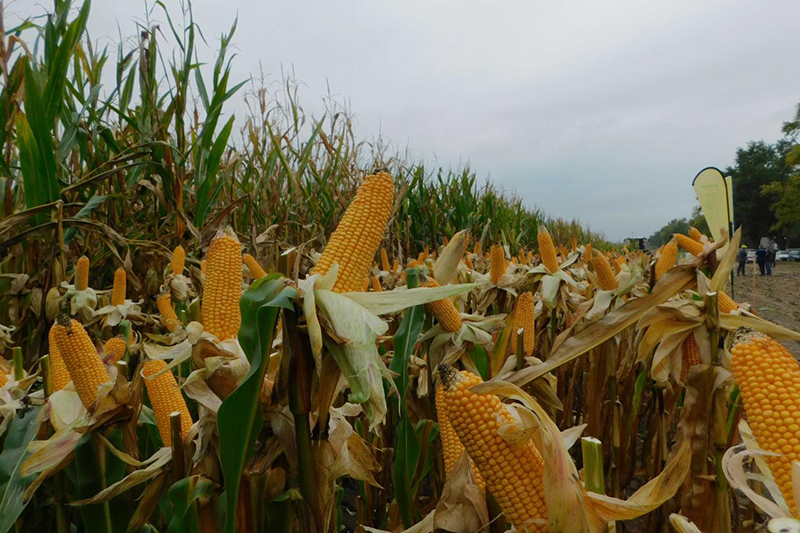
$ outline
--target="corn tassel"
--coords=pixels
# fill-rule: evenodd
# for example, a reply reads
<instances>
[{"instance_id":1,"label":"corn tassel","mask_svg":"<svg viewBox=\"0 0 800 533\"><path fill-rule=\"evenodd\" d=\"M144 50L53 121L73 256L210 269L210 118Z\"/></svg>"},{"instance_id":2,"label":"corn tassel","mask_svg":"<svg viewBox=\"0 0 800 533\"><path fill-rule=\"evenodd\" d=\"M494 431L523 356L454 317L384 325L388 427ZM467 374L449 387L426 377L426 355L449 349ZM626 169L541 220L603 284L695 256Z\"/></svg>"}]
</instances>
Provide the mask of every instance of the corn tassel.
<instances>
[{"instance_id":1,"label":"corn tassel","mask_svg":"<svg viewBox=\"0 0 800 533\"><path fill-rule=\"evenodd\" d=\"M98 387L104 383L108 382L110 378L105 366L99 358L96 348L81 324L75 320L70 320L67 315L62 314L57 318L57 323L53 325L55 341L61 356L83 405L89 409L98 397Z\"/></svg>"},{"instance_id":2,"label":"corn tassel","mask_svg":"<svg viewBox=\"0 0 800 533\"><path fill-rule=\"evenodd\" d=\"M170 424L170 413L179 412L181 416L181 433L184 440L188 436L192 423L192 419L173 373L169 370L152 379L146 378L160 371L167 366L163 360L148 360L143 364L142 374L146 379L144 380L162 442L167 447L172 445L172 438Z\"/></svg>"},{"instance_id":3,"label":"corn tassel","mask_svg":"<svg viewBox=\"0 0 800 533\"><path fill-rule=\"evenodd\" d=\"M206 279L202 301L201 315L204 329L221 340L225 340L236 337L241 323L241 316L239 304L242 284L242 263L241 246L237 237L230 228L225 228L218 233L211 243L208 252L206 272Z\"/></svg>"},{"instance_id":4,"label":"corn tassel","mask_svg":"<svg viewBox=\"0 0 800 533\"><path fill-rule=\"evenodd\" d=\"M389 218L392 212L394 199L394 180L387 172L380 172L374 175L367 176L330 239L312 273L323 274L327 273L334 263L338 263L338 275L332 291L340 293L344 292L359 291L362 287L363 279L368 276L371 263L384 235Z\"/></svg>"}]
</instances>

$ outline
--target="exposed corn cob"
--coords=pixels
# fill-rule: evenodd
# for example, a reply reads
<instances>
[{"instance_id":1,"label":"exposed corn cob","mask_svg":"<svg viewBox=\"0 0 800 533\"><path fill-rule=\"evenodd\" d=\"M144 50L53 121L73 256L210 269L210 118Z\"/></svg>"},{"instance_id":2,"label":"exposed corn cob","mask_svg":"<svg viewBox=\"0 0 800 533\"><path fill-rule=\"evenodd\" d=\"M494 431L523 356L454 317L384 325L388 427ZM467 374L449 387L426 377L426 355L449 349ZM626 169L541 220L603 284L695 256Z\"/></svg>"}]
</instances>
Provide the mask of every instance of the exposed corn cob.
<instances>
[{"instance_id":1,"label":"exposed corn cob","mask_svg":"<svg viewBox=\"0 0 800 533\"><path fill-rule=\"evenodd\" d=\"M380 292L383 290L380 282L378 278L373 276L371 279L372 286L372 290L375 292Z\"/></svg>"},{"instance_id":2,"label":"exposed corn cob","mask_svg":"<svg viewBox=\"0 0 800 533\"><path fill-rule=\"evenodd\" d=\"M692 255L698 256L702 253L703 249L703 244L687 236L680 234L675 234L675 238L678 245Z\"/></svg>"},{"instance_id":3,"label":"exposed corn cob","mask_svg":"<svg viewBox=\"0 0 800 533\"><path fill-rule=\"evenodd\" d=\"M479 256L482 254L482 244L480 240L477 240L475 244L473 251L473 254Z\"/></svg>"},{"instance_id":4,"label":"exposed corn cob","mask_svg":"<svg viewBox=\"0 0 800 533\"><path fill-rule=\"evenodd\" d=\"M185 265L185 252L184 248L179 244L174 250L172 254L171 263L171 270L173 275L179 275L183 273Z\"/></svg>"},{"instance_id":5,"label":"exposed corn cob","mask_svg":"<svg viewBox=\"0 0 800 533\"><path fill-rule=\"evenodd\" d=\"M362 284L361 291L361 292L365 292L369 289L370 285L370 278L368 277L366 278L365 278Z\"/></svg>"},{"instance_id":6,"label":"exposed corn cob","mask_svg":"<svg viewBox=\"0 0 800 533\"><path fill-rule=\"evenodd\" d=\"M387 253L385 248L381 248L380 254L381 258L381 269L384 271L390 271L390 264Z\"/></svg>"},{"instance_id":7,"label":"exposed corn cob","mask_svg":"<svg viewBox=\"0 0 800 533\"><path fill-rule=\"evenodd\" d=\"M374 175L367 176L330 239L312 273L325 274L337 262L339 266L337 280L333 288L334 292L359 291L362 287L362 281L368 275L370 265L383 237L393 207L394 197L394 180L388 173L380 172Z\"/></svg>"},{"instance_id":8,"label":"exposed corn cob","mask_svg":"<svg viewBox=\"0 0 800 533\"><path fill-rule=\"evenodd\" d=\"M585 247L584 257L586 261L587 261L591 260L593 256L592 253L592 244L588 243Z\"/></svg>"},{"instance_id":9,"label":"exposed corn cob","mask_svg":"<svg viewBox=\"0 0 800 533\"><path fill-rule=\"evenodd\" d=\"M548 231L544 225L539 225L538 230L537 239L539 247L539 252L542 263L549 272L553 273L558 269L558 265L555 248L551 237Z\"/></svg>"},{"instance_id":10,"label":"exposed corn cob","mask_svg":"<svg viewBox=\"0 0 800 533\"><path fill-rule=\"evenodd\" d=\"M504 251L503 246L496 244L491 247L490 256L490 280L493 284L497 284L504 273L506 269Z\"/></svg>"},{"instance_id":11,"label":"exposed corn cob","mask_svg":"<svg viewBox=\"0 0 800 533\"><path fill-rule=\"evenodd\" d=\"M160 321L163 326L165 326L171 333L176 331L182 326L172 303L170 293L165 293L158 297L156 301L160 316Z\"/></svg>"},{"instance_id":12,"label":"exposed corn cob","mask_svg":"<svg viewBox=\"0 0 800 533\"><path fill-rule=\"evenodd\" d=\"M525 253L525 252L521 247L518 252L518 256L517 256L519 265L520 264L525 264L527 259Z\"/></svg>"},{"instance_id":13,"label":"exposed corn cob","mask_svg":"<svg viewBox=\"0 0 800 533\"><path fill-rule=\"evenodd\" d=\"M701 242L702 234L698 229L692 226L690 226L689 231L689 237L694 240L698 242Z\"/></svg>"},{"instance_id":14,"label":"exposed corn cob","mask_svg":"<svg viewBox=\"0 0 800 533\"><path fill-rule=\"evenodd\" d=\"M517 354L517 333L521 328L523 331L524 356L528 357L533 355L535 343L535 313L533 293L528 291L519 295L515 305L513 325L513 335L511 343L511 354Z\"/></svg>"},{"instance_id":15,"label":"exposed corn cob","mask_svg":"<svg viewBox=\"0 0 800 533\"><path fill-rule=\"evenodd\" d=\"M672 240L662 248L660 256L655 265L655 272L656 280L658 280L669 270L674 267L677 257L677 246L674 240Z\"/></svg>"},{"instance_id":16,"label":"exposed corn cob","mask_svg":"<svg viewBox=\"0 0 800 533\"><path fill-rule=\"evenodd\" d=\"M88 280L90 263L88 257L84 255L79 258L76 265L75 283L74 284L76 289L80 291L86 290L88 287Z\"/></svg>"},{"instance_id":17,"label":"exposed corn cob","mask_svg":"<svg viewBox=\"0 0 800 533\"><path fill-rule=\"evenodd\" d=\"M63 359L59 351L55 335L55 327L51 327L48 335L50 354L50 380L53 393L60 390L68 384L71 378Z\"/></svg>"},{"instance_id":18,"label":"exposed corn cob","mask_svg":"<svg viewBox=\"0 0 800 533\"><path fill-rule=\"evenodd\" d=\"M534 257L534 255L532 251L528 251L526 260L527 259L526 263L529 264L533 263Z\"/></svg>"},{"instance_id":19,"label":"exposed corn cob","mask_svg":"<svg viewBox=\"0 0 800 533\"><path fill-rule=\"evenodd\" d=\"M469 257L465 257L463 260L464 263L470 270L474 270L474 266L472 262Z\"/></svg>"},{"instance_id":20,"label":"exposed corn cob","mask_svg":"<svg viewBox=\"0 0 800 533\"><path fill-rule=\"evenodd\" d=\"M392 269L391 271L395 273L399 271L400 270L400 266L399 259L397 258L395 258L393 263L392 265Z\"/></svg>"},{"instance_id":21,"label":"exposed corn cob","mask_svg":"<svg viewBox=\"0 0 800 533\"><path fill-rule=\"evenodd\" d=\"M511 260L511 264L517 265L519 264L518 260L516 256L513 256Z\"/></svg>"},{"instance_id":22,"label":"exposed corn cob","mask_svg":"<svg viewBox=\"0 0 800 533\"><path fill-rule=\"evenodd\" d=\"M77 392L84 406L89 409L97 398L99 386L110 380L107 370L98 355L95 347L82 325L75 320L71 320L67 315L61 314L52 328L55 342Z\"/></svg>"},{"instance_id":23,"label":"exposed corn cob","mask_svg":"<svg viewBox=\"0 0 800 533\"><path fill-rule=\"evenodd\" d=\"M440 431L440 435L442 442L443 456L446 476L449 477L455 465L460 458L464 451L464 447L459 440L449 420L448 407L442 384L436 387L435 403ZM483 490L485 490L485 484L475 463L470 460L475 483Z\"/></svg>"},{"instance_id":24,"label":"exposed corn cob","mask_svg":"<svg viewBox=\"0 0 800 533\"><path fill-rule=\"evenodd\" d=\"M111 301L111 305L118 306L124 304L126 297L126 285L127 283L125 270L121 267L116 270L113 285Z\"/></svg>"},{"instance_id":25,"label":"exposed corn cob","mask_svg":"<svg viewBox=\"0 0 800 533\"><path fill-rule=\"evenodd\" d=\"M201 259L200 266L201 271L204 275L206 272L207 261L206 259L203 259L202 261Z\"/></svg>"},{"instance_id":26,"label":"exposed corn cob","mask_svg":"<svg viewBox=\"0 0 800 533\"><path fill-rule=\"evenodd\" d=\"M251 275L254 279L259 279L263 278L267 276L267 274L257 261L252 255L248 254L244 254L243 261L249 271Z\"/></svg>"},{"instance_id":27,"label":"exposed corn cob","mask_svg":"<svg viewBox=\"0 0 800 533\"><path fill-rule=\"evenodd\" d=\"M452 301L448 298L447 298L425 304L426 310L434 316L445 331L450 332L456 332L461 328L462 322L462 317ZM440 285L432 277L422 284L423 287L439 287Z\"/></svg>"},{"instance_id":28,"label":"exposed corn cob","mask_svg":"<svg viewBox=\"0 0 800 533\"><path fill-rule=\"evenodd\" d=\"M207 260L206 275L201 312L204 329L221 340L229 339L237 336L241 321L239 302L242 284L242 263L241 246L234 232L228 227L219 232L212 241L209 247Z\"/></svg>"},{"instance_id":29,"label":"exposed corn cob","mask_svg":"<svg viewBox=\"0 0 800 533\"><path fill-rule=\"evenodd\" d=\"M1 368L0 371L0 387L5 386L8 381L8 378L5 373Z\"/></svg>"},{"instance_id":30,"label":"exposed corn cob","mask_svg":"<svg viewBox=\"0 0 800 533\"><path fill-rule=\"evenodd\" d=\"M417 258L417 262L420 263L424 262L427 258L427 254L424 251L419 253Z\"/></svg>"},{"instance_id":31,"label":"exposed corn cob","mask_svg":"<svg viewBox=\"0 0 800 533\"><path fill-rule=\"evenodd\" d=\"M508 521L518 530L544 532L547 528L547 509L543 494L543 459L530 440L515 451L497 432L502 425L515 423L513 416L494 394L480 395L472 393L469 388L482 382L479 377L464 371L458 372L448 365L439 365L438 371L441 377L447 405L454 407L448 410L449 420L459 439L478 468L489 491L493 495Z\"/></svg>"},{"instance_id":32,"label":"exposed corn cob","mask_svg":"<svg viewBox=\"0 0 800 533\"><path fill-rule=\"evenodd\" d=\"M780 455L763 457L769 466L774 478L794 516L799 516L795 505L792 481L792 463L800 460L800 366L791 353L779 343L766 335L741 329L737 334L731 351L734 378L740 389L749 423L760 448Z\"/></svg>"},{"instance_id":33,"label":"exposed corn cob","mask_svg":"<svg viewBox=\"0 0 800 533\"><path fill-rule=\"evenodd\" d=\"M148 396L155 416L159 433L164 446L172 446L172 439L169 416L173 412L179 412L181 416L181 435L185 440L192 425L192 419L180 389L171 371L167 371L152 379L145 379ZM142 373L145 377L153 375L167 366L163 360L147 360L143 366Z\"/></svg>"},{"instance_id":34,"label":"exposed corn cob","mask_svg":"<svg viewBox=\"0 0 800 533\"><path fill-rule=\"evenodd\" d=\"M571 250L573 251L578 249L577 241L574 235L571 238Z\"/></svg>"},{"instance_id":35,"label":"exposed corn cob","mask_svg":"<svg viewBox=\"0 0 800 533\"><path fill-rule=\"evenodd\" d=\"M723 291L719 290L718 293L718 303L719 311L723 313L729 313L734 310L738 308L738 304L736 304L732 298Z\"/></svg>"},{"instance_id":36,"label":"exposed corn cob","mask_svg":"<svg viewBox=\"0 0 800 533\"><path fill-rule=\"evenodd\" d=\"M104 344L104 350L108 363L116 363L123 357L126 349L126 344L125 339L122 335L118 335L107 340Z\"/></svg>"},{"instance_id":37,"label":"exposed corn cob","mask_svg":"<svg viewBox=\"0 0 800 533\"><path fill-rule=\"evenodd\" d=\"M617 288L618 284L607 258L601 254L597 254L590 260L597 278L598 286L603 290L613 290Z\"/></svg>"}]
</instances>

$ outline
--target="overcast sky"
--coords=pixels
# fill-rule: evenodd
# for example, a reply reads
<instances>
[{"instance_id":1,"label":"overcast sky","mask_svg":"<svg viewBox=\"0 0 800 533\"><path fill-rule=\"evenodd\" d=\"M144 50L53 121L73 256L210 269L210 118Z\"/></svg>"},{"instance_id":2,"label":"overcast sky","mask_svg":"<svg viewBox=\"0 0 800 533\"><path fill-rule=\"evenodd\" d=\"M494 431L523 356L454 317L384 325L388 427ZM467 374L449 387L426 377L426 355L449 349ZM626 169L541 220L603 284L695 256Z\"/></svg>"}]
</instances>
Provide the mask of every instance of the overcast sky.
<instances>
[{"instance_id":1,"label":"overcast sky","mask_svg":"<svg viewBox=\"0 0 800 533\"><path fill-rule=\"evenodd\" d=\"M704 166L732 164L736 148L756 139L777 140L782 121L791 118L800 96L800 64L793 58L800 45L797 27L800 5L796 0L672 0L668 2L612 1L334 0L194 0L194 15L209 43L200 47L201 60L211 60L220 38L238 14L234 76L241 81L262 68L278 80L282 65L303 81L302 101L313 110L329 87L357 113L358 133L365 138L381 134L414 155L448 167L469 161L476 172L552 214L581 220L612 239L648 235L673 218L688 216L697 201L689 183ZM143 20L144 2L129 0L95 0L88 30L103 45L117 40L119 26L124 36L136 34L134 19ZM51 3L16 0L7 9L21 16L40 12ZM160 10L154 11L155 21L166 22ZM177 0L163 0L177 13ZM238 103L230 111L245 113Z\"/></svg>"}]
</instances>

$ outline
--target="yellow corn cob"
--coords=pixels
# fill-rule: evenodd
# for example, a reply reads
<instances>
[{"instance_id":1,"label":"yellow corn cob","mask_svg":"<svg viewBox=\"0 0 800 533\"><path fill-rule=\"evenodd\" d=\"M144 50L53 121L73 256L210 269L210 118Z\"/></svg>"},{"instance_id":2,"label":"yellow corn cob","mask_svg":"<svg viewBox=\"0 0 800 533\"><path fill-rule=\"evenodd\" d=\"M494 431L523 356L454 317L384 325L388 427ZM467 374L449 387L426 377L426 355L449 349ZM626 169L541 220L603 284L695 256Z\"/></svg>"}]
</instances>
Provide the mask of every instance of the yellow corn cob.
<instances>
[{"instance_id":1,"label":"yellow corn cob","mask_svg":"<svg viewBox=\"0 0 800 533\"><path fill-rule=\"evenodd\" d=\"M333 288L334 292L347 292L361 290L363 279L368 275L370 265L383 237L393 207L394 197L394 186L393 179L388 173L381 172L366 177L356 195L330 239L312 273L325 274L337 262L339 266L337 280Z\"/></svg>"},{"instance_id":2,"label":"yellow corn cob","mask_svg":"<svg viewBox=\"0 0 800 533\"><path fill-rule=\"evenodd\" d=\"M122 335L118 335L107 340L104 345L104 351L106 355L106 360L108 364L118 362L124 355L126 348L126 343L124 338Z\"/></svg>"},{"instance_id":3,"label":"yellow corn cob","mask_svg":"<svg viewBox=\"0 0 800 533\"><path fill-rule=\"evenodd\" d=\"M395 258L393 262L391 271L395 273L396 273L400 270L400 266L399 259L397 258Z\"/></svg>"},{"instance_id":4,"label":"yellow corn cob","mask_svg":"<svg viewBox=\"0 0 800 533\"><path fill-rule=\"evenodd\" d=\"M170 293L165 293L158 297L156 301L160 315L160 321L163 326L165 326L171 333L176 331L182 326L172 303Z\"/></svg>"},{"instance_id":5,"label":"yellow corn cob","mask_svg":"<svg viewBox=\"0 0 800 533\"><path fill-rule=\"evenodd\" d=\"M424 262L427 257L427 255L424 251L419 253L417 258L417 262L420 263Z\"/></svg>"},{"instance_id":6,"label":"yellow corn cob","mask_svg":"<svg viewBox=\"0 0 800 533\"><path fill-rule=\"evenodd\" d=\"M385 248L382 248L380 252L381 260L381 269L384 271L390 271L390 265L387 253Z\"/></svg>"},{"instance_id":7,"label":"yellow corn cob","mask_svg":"<svg viewBox=\"0 0 800 533\"><path fill-rule=\"evenodd\" d=\"M669 270L674 267L677 257L677 246L674 240L672 240L662 248L661 254L655 265L655 272L656 280L658 280Z\"/></svg>"},{"instance_id":8,"label":"yellow corn cob","mask_svg":"<svg viewBox=\"0 0 800 533\"><path fill-rule=\"evenodd\" d=\"M443 237L443 245L446 247L449 243L449 239L445 234Z\"/></svg>"},{"instance_id":9,"label":"yellow corn cob","mask_svg":"<svg viewBox=\"0 0 800 533\"><path fill-rule=\"evenodd\" d=\"M185 265L185 252L184 248L179 244L174 250L172 255L171 262L171 270L173 275L179 275L183 273Z\"/></svg>"},{"instance_id":10,"label":"yellow corn cob","mask_svg":"<svg viewBox=\"0 0 800 533\"><path fill-rule=\"evenodd\" d=\"M490 280L493 284L497 284L505 271L505 261L504 250L502 246L498 244L496 244L491 247L490 256Z\"/></svg>"},{"instance_id":11,"label":"yellow corn cob","mask_svg":"<svg viewBox=\"0 0 800 533\"><path fill-rule=\"evenodd\" d=\"M362 284L361 291L362 292L366 292L368 289L370 285L370 278L368 277L366 278L365 278Z\"/></svg>"},{"instance_id":12,"label":"yellow corn cob","mask_svg":"<svg viewBox=\"0 0 800 533\"><path fill-rule=\"evenodd\" d=\"M795 505L792 481L792 463L800 460L800 366L791 353L782 345L768 336L747 330L739 330L731 350L734 379L740 389L749 423L760 448L781 455L764 457L793 515L798 518L798 512Z\"/></svg>"},{"instance_id":13,"label":"yellow corn cob","mask_svg":"<svg viewBox=\"0 0 800 533\"><path fill-rule=\"evenodd\" d=\"M116 270L113 285L111 301L111 305L117 306L124 304L126 297L126 271L121 267Z\"/></svg>"},{"instance_id":14,"label":"yellow corn cob","mask_svg":"<svg viewBox=\"0 0 800 533\"><path fill-rule=\"evenodd\" d=\"M200 266L201 271L204 275L206 273L206 269L207 261L208 260L204 259L202 261L201 259Z\"/></svg>"},{"instance_id":15,"label":"yellow corn cob","mask_svg":"<svg viewBox=\"0 0 800 533\"><path fill-rule=\"evenodd\" d=\"M576 250L578 246L577 243L575 236L572 236L571 239L571 250Z\"/></svg>"},{"instance_id":16,"label":"yellow corn cob","mask_svg":"<svg viewBox=\"0 0 800 533\"><path fill-rule=\"evenodd\" d=\"M620 267L627 264L627 260L626 256L622 255L620 255L616 260L617 265Z\"/></svg>"},{"instance_id":17,"label":"yellow corn cob","mask_svg":"<svg viewBox=\"0 0 800 533\"><path fill-rule=\"evenodd\" d=\"M75 288L80 291L86 290L88 287L88 280L90 263L88 257L84 255L79 258L76 265L75 284Z\"/></svg>"},{"instance_id":18,"label":"yellow corn cob","mask_svg":"<svg viewBox=\"0 0 800 533\"><path fill-rule=\"evenodd\" d=\"M107 370L98 355L95 347L82 325L75 320L70 320L68 316L61 314L53 326L56 345L83 405L89 409L98 397L98 386L110 380Z\"/></svg>"},{"instance_id":19,"label":"yellow corn cob","mask_svg":"<svg viewBox=\"0 0 800 533\"><path fill-rule=\"evenodd\" d=\"M512 257L511 262L512 264L517 265L519 264L517 257L515 256L516 257Z\"/></svg>"},{"instance_id":20,"label":"yellow corn cob","mask_svg":"<svg viewBox=\"0 0 800 533\"><path fill-rule=\"evenodd\" d=\"M689 231L689 237L694 240L698 242L701 242L702 234L698 229L692 226L690 226Z\"/></svg>"},{"instance_id":21,"label":"yellow corn cob","mask_svg":"<svg viewBox=\"0 0 800 533\"><path fill-rule=\"evenodd\" d=\"M482 245L480 240L476 242L473 250L473 254L476 255L480 256L482 252Z\"/></svg>"},{"instance_id":22,"label":"yellow corn cob","mask_svg":"<svg viewBox=\"0 0 800 533\"><path fill-rule=\"evenodd\" d=\"M5 372L0 369L0 387L5 386L8 381L8 377L6 376Z\"/></svg>"},{"instance_id":23,"label":"yellow corn cob","mask_svg":"<svg viewBox=\"0 0 800 533\"><path fill-rule=\"evenodd\" d=\"M71 378L63 359L59 351L55 335L55 327L51 327L49 332L50 366L50 380L53 393L60 390L68 384Z\"/></svg>"},{"instance_id":24,"label":"yellow corn cob","mask_svg":"<svg viewBox=\"0 0 800 533\"><path fill-rule=\"evenodd\" d=\"M703 249L703 244L691 238L681 234L675 234L675 238L678 245L692 255L698 256L702 253Z\"/></svg>"},{"instance_id":25,"label":"yellow corn cob","mask_svg":"<svg viewBox=\"0 0 800 533\"><path fill-rule=\"evenodd\" d=\"M532 292L528 291L519 295L515 305L513 324L513 335L511 345L511 354L517 354L517 333L521 328L523 331L524 356L528 357L533 355L535 343L535 317L534 300Z\"/></svg>"},{"instance_id":26,"label":"yellow corn cob","mask_svg":"<svg viewBox=\"0 0 800 533\"><path fill-rule=\"evenodd\" d=\"M554 273L558 268L558 263L556 257L556 253L552 238L544 225L539 225L538 230L537 239L539 247L539 253L541 258L541 262L550 273Z\"/></svg>"},{"instance_id":27,"label":"yellow corn cob","mask_svg":"<svg viewBox=\"0 0 800 533\"><path fill-rule=\"evenodd\" d=\"M216 235L209 246L206 271L206 279L202 301L201 313L204 329L221 340L225 340L236 337L241 323L241 316L239 304L242 284L242 263L241 246L234 232L229 228L225 228Z\"/></svg>"},{"instance_id":28,"label":"yellow corn cob","mask_svg":"<svg viewBox=\"0 0 800 533\"><path fill-rule=\"evenodd\" d=\"M435 403L440 431L440 435L442 442L443 456L445 467L445 473L448 478L455 465L463 453L464 447L459 440L449 420L448 408L444 392L443 386L439 385L436 388ZM483 490L485 490L485 484L475 463L470 460L475 483Z\"/></svg>"},{"instance_id":29,"label":"yellow corn cob","mask_svg":"<svg viewBox=\"0 0 800 533\"><path fill-rule=\"evenodd\" d=\"M532 251L528 251L526 261L527 264L531 264L532 263L534 259L534 255Z\"/></svg>"},{"instance_id":30,"label":"yellow corn cob","mask_svg":"<svg viewBox=\"0 0 800 533\"><path fill-rule=\"evenodd\" d=\"M543 494L543 459L531 441L515 450L497 432L502 425L515 423L513 416L494 394L480 395L472 393L469 388L482 382L479 377L464 371L458 373L450 366L440 364L439 369L447 405L454 407L448 410L449 420L459 439L478 468L487 488L493 495L508 521L518 530L543 532L547 530L547 509Z\"/></svg>"},{"instance_id":31,"label":"yellow corn cob","mask_svg":"<svg viewBox=\"0 0 800 533\"><path fill-rule=\"evenodd\" d=\"M382 287L380 282L378 278L373 276L371 279L372 284L372 288L374 292L380 292L382 291Z\"/></svg>"},{"instance_id":32,"label":"yellow corn cob","mask_svg":"<svg viewBox=\"0 0 800 533\"><path fill-rule=\"evenodd\" d=\"M244 263L248 269L251 275L255 279L260 279L266 277L267 275L263 268L259 264L253 256L249 254L244 254L243 259Z\"/></svg>"},{"instance_id":33,"label":"yellow corn cob","mask_svg":"<svg viewBox=\"0 0 800 533\"><path fill-rule=\"evenodd\" d=\"M738 304L736 304L732 298L723 291L718 291L718 303L719 311L723 313L729 313L734 310L738 308Z\"/></svg>"},{"instance_id":34,"label":"yellow corn cob","mask_svg":"<svg viewBox=\"0 0 800 533\"><path fill-rule=\"evenodd\" d=\"M156 420L159 433L164 446L172 446L172 440L169 415L173 412L179 412L181 416L181 433L184 440L187 436L192 425L192 419L180 389L171 370L167 371L152 379L145 379L147 392ZM163 360L147 360L143 366L142 373L145 377L153 375L167 366Z\"/></svg>"},{"instance_id":35,"label":"yellow corn cob","mask_svg":"<svg viewBox=\"0 0 800 533\"><path fill-rule=\"evenodd\" d=\"M617 288L618 284L607 258L603 254L598 254L590 260L597 278L597 283L601 290L613 290Z\"/></svg>"},{"instance_id":36,"label":"yellow corn cob","mask_svg":"<svg viewBox=\"0 0 800 533\"><path fill-rule=\"evenodd\" d=\"M592 247L591 243L588 243L585 247L584 257L586 261L588 261L592 259Z\"/></svg>"},{"instance_id":37,"label":"yellow corn cob","mask_svg":"<svg viewBox=\"0 0 800 533\"><path fill-rule=\"evenodd\" d=\"M429 244L425 244L424 247L424 252L425 258L429 257L430 255L430 248Z\"/></svg>"},{"instance_id":38,"label":"yellow corn cob","mask_svg":"<svg viewBox=\"0 0 800 533\"><path fill-rule=\"evenodd\" d=\"M525 264L527 259L524 250L520 248L517 258L519 264Z\"/></svg>"},{"instance_id":39,"label":"yellow corn cob","mask_svg":"<svg viewBox=\"0 0 800 533\"><path fill-rule=\"evenodd\" d=\"M472 262L469 257L465 257L463 260L464 263L470 270L474 270L474 266Z\"/></svg>"},{"instance_id":40,"label":"yellow corn cob","mask_svg":"<svg viewBox=\"0 0 800 533\"><path fill-rule=\"evenodd\" d=\"M462 318L451 299L446 298L425 304L426 310L434 316L445 331L450 332L456 332L461 328L462 322ZM423 287L439 287L440 285L432 277L422 284Z\"/></svg>"},{"instance_id":41,"label":"yellow corn cob","mask_svg":"<svg viewBox=\"0 0 800 533\"><path fill-rule=\"evenodd\" d=\"M685 381L687 375L690 367L702 362L699 352L699 348L693 334L691 334L682 342L682 381Z\"/></svg>"}]
</instances>

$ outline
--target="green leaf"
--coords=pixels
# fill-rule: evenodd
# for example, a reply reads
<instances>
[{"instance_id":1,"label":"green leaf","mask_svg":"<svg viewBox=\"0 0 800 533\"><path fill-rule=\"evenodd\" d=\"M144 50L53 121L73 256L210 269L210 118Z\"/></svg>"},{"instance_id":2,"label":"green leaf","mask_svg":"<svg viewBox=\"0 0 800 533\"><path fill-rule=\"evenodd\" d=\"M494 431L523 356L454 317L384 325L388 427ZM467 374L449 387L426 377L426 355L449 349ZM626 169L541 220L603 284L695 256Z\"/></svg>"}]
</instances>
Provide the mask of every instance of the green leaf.
<instances>
[{"instance_id":1,"label":"green leaf","mask_svg":"<svg viewBox=\"0 0 800 533\"><path fill-rule=\"evenodd\" d=\"M27 445L35 438L39 425L36 421L40 407L36 407L22 417L18 416L10 423L0 455L0 533L5 533L13 527L14 523L29 502L23 501L22 494L36 478L36 473L26 477L20 476L20 468L23 462L30 454L26 452Z\"/></svg>"},{"instance_id":2,"label":"green leaf","mask_svg":"<svg viewBox=\"0 0 800 533\"><path fill-rule=\"evenodd\" d=\"M86 218L100 205L107 200L108 196L100 196L94 195L89 200L77 213L74 218ZM65 245L69 245L77 232L77 228L73 227L66 230L64 237L64 241Z\"/></svg>"},{"instance_id":3,"label":"green leaf","mask_svg":"<svg viewBox=\"0 0 800 533\"><path fill-rule=\"evenodd\" d=\"M192 504L201 497L209 498L212 496L214 484L209 480L197 474L178 481L168 490L168 499L175 513L168 527L169 533L188 532L194 532L199 531L197 514L192 508Z\"/></svg>"},{"instance_id":4,"label":"green leaf","mask_svg":"<svg viewBox=\"0 0 800 533\"><path fill-rule=\"evenodd\" d=\"M244 467L252 453L262 422L260 394L280 308L293 309L293 301L296 296L296 289L284 286L283 279L279 274L273 274L254 283L241 299L242 324L239 331L240 343L251 364L249 373L236 389L222 404L219 410L217 424L220 437L220 454L226 489L225 495L227 512L225 522L225 532L234 532L239 483Z\"/></svg>"}]
</instances>

